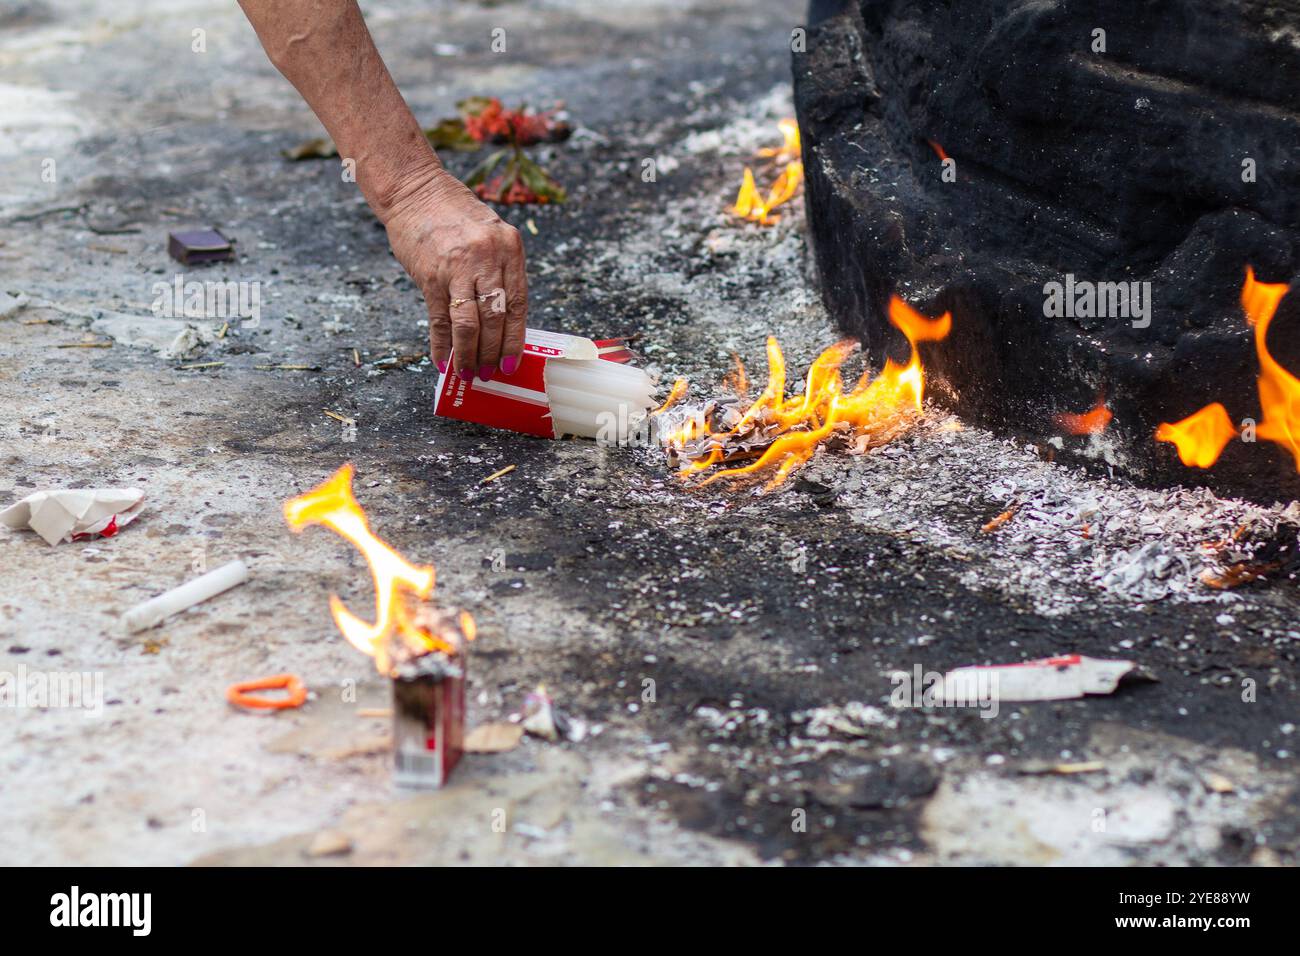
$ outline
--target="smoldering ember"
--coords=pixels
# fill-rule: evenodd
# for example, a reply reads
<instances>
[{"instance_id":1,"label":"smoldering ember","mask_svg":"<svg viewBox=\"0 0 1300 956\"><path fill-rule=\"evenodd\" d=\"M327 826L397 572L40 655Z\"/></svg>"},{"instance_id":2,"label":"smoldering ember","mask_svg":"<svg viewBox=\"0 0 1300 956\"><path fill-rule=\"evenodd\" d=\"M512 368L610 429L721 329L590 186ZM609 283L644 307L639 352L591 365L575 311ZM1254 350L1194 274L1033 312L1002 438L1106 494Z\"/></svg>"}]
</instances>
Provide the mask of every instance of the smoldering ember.
<instances>
[{"instance_id":1,"label":"smoldering ember","mask_svg":"<svg viewBox=\"0 0 1300 956\"><path fill-rule=\"evenodd\" d=\"M26 694L0 706L0 861L13 865L1293 865L1300 860L1300 290L1300 7L1229 0L1050 2L893 0L612 3L593 0L427 3L38 0L0 9L0 669L45 687L75 673L97 698L59 706Z\"/></svg>"}]
</instances>

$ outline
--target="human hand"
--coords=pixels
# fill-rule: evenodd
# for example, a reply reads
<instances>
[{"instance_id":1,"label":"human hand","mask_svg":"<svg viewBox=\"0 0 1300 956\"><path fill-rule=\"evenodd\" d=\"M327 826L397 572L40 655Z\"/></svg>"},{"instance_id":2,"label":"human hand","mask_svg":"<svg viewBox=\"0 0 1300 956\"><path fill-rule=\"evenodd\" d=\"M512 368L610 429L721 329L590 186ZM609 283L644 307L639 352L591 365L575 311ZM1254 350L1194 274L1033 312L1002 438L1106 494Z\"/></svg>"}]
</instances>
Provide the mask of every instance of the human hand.
<instances>
[{"instance_id":1,"label":"human hand","mask_svg":"<svg viewBox=\"0 0 1300 956\"><path fill-rule=\"evenodd\" d=\"M440 372L445 371L450 356L454 353L456 372L464 379L490 380L498 369L507 376L516 371L523 348L527 310L527 290L523 244L519 232L504 221L452 175L439 167L414 180L399 195L384 218L393 253L422 291L428 308L431 355Z\"/></svg>"}]
</instances>

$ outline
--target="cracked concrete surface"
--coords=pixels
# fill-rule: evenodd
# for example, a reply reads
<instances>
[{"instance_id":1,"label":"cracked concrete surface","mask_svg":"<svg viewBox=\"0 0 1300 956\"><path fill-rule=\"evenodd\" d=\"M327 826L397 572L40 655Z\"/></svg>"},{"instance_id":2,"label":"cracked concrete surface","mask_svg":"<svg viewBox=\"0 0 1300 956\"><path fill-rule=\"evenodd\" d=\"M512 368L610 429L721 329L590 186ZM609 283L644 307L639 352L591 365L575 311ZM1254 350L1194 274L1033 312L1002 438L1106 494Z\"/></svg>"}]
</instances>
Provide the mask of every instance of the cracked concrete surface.
<instances>
[{"instance_id":1,"label":"cracked concrete surface","mask_svg":"<svg viewBox=\"0 0 1300 956\"><path fill-rule=\"evenodd\" d=\"M1007 436L951 430L940 412L886 455L820 458L782 493L681 489L655 450L537 441L433 418L422 308L369 212L332 162L286 163L278 151L319 133L314 119L265 59L233 3L21 3L0 38L0 291L31 299L0 320L0 504L45 487L141 486L147 511L116 538L50 547L27 533L0 536L0 669L102 671L107 706L99 719L72 710L0 708L0 862L85 864L364 863L1294 863L1300 843L1295 767L1297 586L1285 579L1235 594L1230 608L1177 593L1154 600L1107 592L1090 583L1097 553L1079 554L1045 518L1023 551L977 531L1005 503L1006 483L1081 498L1142 497L1072 465L1045 465ZM808 270L799 208L770 230L736 222L723 211L744 165L789 111L788 38L802 11L782 2L603 4L582 0L436 5L397 0L365 6L382 51L421 120L451 115L456 98L485 92L537 104L563 98L583 131L548 158L573 198L567 206L507 212L526 232L535 325L585 334L641 332L645 361L665 379L685 374L706 391L737 352L756 362L771 330L800 368L833 339ZM468 756L444 792L412 796L391 789L386 721L358 713L386 705L384 684L328 620L328 594L365 609L370 585L358 553L321 528L290 535L279 505L351 459L373 528L411 558L437 565L439 599L472 610L481 625L470 674L470 724L506 718L539 681L596 732L577 744L526 740L509 754ZM188 363L129 347L77 348L102 312L148 316L154 282L174 279L167 230L216 224L238 240L239 259L186 277L261 283L262 321L204 345ZM994 721L966 712L887 711L891 670L1028 659L1066 651L1140 659L1161 681L1079 701L1004 706ZM117 617L136 602L237 556L253 569L250 582L143 635L123 635ZM255 716L231 710L222 695L229 682L285 670L301 675L315 695L302 710ZM857 703L889 715L846 731L810 734L802 714ZM1107 560L1132 543L1127 525L1095 545ZM1101 768L1064 777L1038 768L1087 760ZM487 49L494 25L513 39L505 55ZM322 832L348 850L317 857ZM192 29L206 29L207 54L191 53ZM641 180L642 159L657 159L658 181ZM487 486L479 481L509 463L517 470ZM55 160L56 182L41 180L42 160ZM326 411L356 420L352 437Z\"/></svg>"}]
</instances>

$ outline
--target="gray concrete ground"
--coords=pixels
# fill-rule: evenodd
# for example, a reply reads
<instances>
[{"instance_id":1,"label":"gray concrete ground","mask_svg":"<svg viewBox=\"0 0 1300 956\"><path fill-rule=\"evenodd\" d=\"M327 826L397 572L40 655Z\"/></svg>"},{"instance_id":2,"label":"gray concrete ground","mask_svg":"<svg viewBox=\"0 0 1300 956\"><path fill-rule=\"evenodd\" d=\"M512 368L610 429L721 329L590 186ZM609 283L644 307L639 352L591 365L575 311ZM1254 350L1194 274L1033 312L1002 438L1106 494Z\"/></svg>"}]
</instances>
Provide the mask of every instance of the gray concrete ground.
<instances>
[{"instance_id":1,"label":"gray concrete ground","mask_svg":"<svg viewBox=\"0 0 1300 956\"><path fill-rule=\"evenodd\" d=\"M822 455L781 493L680 489L657 450L537 441L433 418L422 307L363 203L332 162L287 163L278 152L320 131L306 109L270 66L233 2L21 3L0 17L0 293L27 297L0 322L0 504L47 487L140 486L148 510L115 538L50 547L26 532L0 536L0 670L102 672L106 705L100 718L65 709L0 708L0 863L244 863L1295 863L1300 836L1295 760L1297 593L1287 579L1223 595L1197 585L1205 541L1284 520L1286 512L1182 492L1144 491L1092 470L1050 463L1012 437L984 434L935 409L911 436L871 456ZM802 14L788 3L395 2L365 5L380 46L418 116L432 123L468 94L568 105L581 131L546 157L573 197L567 206L507 212L526 231L535 325L585 334L640 332L646 361L664 379L686 374L706 393L738 351L759 371L765 334L776 332L799 368L834 338L814 293L797 206L770 230L733 221L724 212L745 163L789 112L789 31ZM279 505L347 462L357 464L357 494L376 530L412 559L436 564L440 601L472 610L481 625L472 663L470 724L505 719L541 681L593 732L579 743L527 739L511 753L469 756L446 791L414 797L391 789L386 721L358 712L386 705L384 681L333 629L327 595L367 608L369 581L356 550L322 528L291 536ZM1160 678L1101 698L1003 706L998 714L889 708L892 670L1021 660L1067 652L1136 659ZM154 282L174 280L167 230L216 224L238 239L239 261L185 276L261 283L262 319L173 359L131 341L120 316L150 317ZM125 636L117 617L136 602L236 556L253 569L249 583L146 634ZM255 716L230 709L222 693L230 682L282 671L299 673L315 694L302 710ZM978 529L1013 503L1021 509L1002 535ZM507 52L490 52L493 28L506 29ZM1083 761L1097 768L1064 776L1051 768ZM480 480L510 463L517 470L486 486ZM356 420L354 437L326 411ZM350 851L314 857L331 840Z\"/></svg>"}]
</instances>

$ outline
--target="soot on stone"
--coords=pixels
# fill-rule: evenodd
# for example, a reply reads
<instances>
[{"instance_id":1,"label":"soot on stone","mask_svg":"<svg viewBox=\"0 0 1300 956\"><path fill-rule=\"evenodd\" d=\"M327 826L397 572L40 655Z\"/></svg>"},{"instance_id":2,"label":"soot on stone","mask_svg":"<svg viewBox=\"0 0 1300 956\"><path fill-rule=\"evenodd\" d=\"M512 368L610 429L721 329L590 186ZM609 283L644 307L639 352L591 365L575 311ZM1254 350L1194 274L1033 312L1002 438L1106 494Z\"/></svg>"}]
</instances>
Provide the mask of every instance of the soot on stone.
<instances>
[{"instance_id":1,"label":"soot on stone","mask_svg":"<svg viewBox=\"0 0 1300 956\"><path fill-rule=\"evenodd\" d=\"M810 229L825 303L845 332L859 336L879 362L903 346L885 318L888 296L896 291L921 309L953 311L952 335L922 348L936 397L971 420L1040 441L1061 435L1064 452L1099 457L1146 482L1206 484L1218 491L1269 500L1300 496L1296 461L1276 443L1233 440L1211 469L1184 467L1172 445L1153 440L1159 423L1179 421L1213 401L1225 404L1235 425L1260 418L1256 345L1239 303L1246 265L1269 283L1300 280L1300 7L1293 3L1210 0L1014 2L1010 0L856 0L810 29L794 64L796 106L803 137ZM1288 370L1300 375L1300 295L1285 298L1267 337L1271 352ZM1064 436L1059 422L1096 406L1100 399L1113 414L1101 435Z\"/></svg>"}]
</instances>

